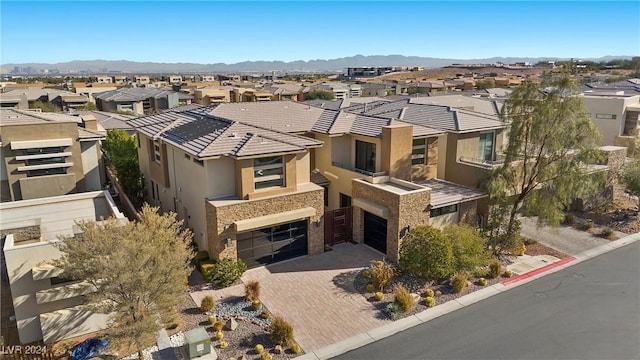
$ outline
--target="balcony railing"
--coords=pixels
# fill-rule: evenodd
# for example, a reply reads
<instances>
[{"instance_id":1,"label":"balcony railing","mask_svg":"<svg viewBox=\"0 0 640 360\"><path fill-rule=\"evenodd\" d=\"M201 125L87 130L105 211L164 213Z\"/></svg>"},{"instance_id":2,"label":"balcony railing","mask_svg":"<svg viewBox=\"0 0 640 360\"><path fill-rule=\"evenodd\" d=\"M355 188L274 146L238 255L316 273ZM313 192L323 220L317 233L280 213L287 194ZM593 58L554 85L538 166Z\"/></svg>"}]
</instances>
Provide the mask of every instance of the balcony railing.
<instances>
[{"instance_id":1,"label":"balcony railing","mask_svg":"<svg viewBox=\"0 0 640 360\"><path fill-rule=\"evenodd\" d=\"M483 165L489 167L496 167L501 165L504 164L505 156L500 154L501 155L496 155L495 160L488 160L464 156L459 159L462 162L470 163L474 164Z\"/></svg>"},{"instance_id":2,"label":"balcony railing","mask_svg":"<svg viewBox=\"0 0 640 360\"><path fill-rule=\"evenodd\" d=\"M356 168L343 164L338 162L332 161L332 166L355 172L361 174L368 176L375 177L382 176L386 176L387 172L371 172Z\"/></svg>"}]
</instances>

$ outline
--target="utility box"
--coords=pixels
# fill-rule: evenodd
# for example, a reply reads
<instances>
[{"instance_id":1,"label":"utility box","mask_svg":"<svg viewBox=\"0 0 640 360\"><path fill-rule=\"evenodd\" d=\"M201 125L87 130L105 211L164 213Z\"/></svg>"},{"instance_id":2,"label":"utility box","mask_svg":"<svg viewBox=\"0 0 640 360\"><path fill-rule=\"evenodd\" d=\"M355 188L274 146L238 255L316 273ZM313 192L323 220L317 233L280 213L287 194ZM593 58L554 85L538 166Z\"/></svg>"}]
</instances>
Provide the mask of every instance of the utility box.
<instances>
[{"instance_id":1,"label":"utility box","mask_svg":"<svg viewBox=\"0 0 640 360\"><path fill-rule=\"evenodd\" d=\"M211 353L211 340L204 327L199 327L186 332L183 334L185 339L184 348L188 359L193 359Z\"/></svg>"}]
</instances>

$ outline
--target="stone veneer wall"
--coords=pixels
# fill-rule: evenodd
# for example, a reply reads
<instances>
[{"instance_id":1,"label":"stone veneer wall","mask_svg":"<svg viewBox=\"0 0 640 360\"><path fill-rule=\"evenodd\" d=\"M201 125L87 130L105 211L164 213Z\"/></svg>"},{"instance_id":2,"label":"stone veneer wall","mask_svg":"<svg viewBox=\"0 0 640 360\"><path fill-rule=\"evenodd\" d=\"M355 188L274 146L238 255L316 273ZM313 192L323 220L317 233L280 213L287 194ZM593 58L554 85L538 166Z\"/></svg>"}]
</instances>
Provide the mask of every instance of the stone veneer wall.
<instances>
[{"instance_id":1,"label":"stone veneer wall","mask_svg":"<svg viewBox=\"0 0 640 360\"><path fill-rule=\"evenodd\" d=\"M388 208L387 227L387 255L389 259L394 262L398 262L401 237L405 235L407 226L410 225L414 227L422 225L427 225L429 222L429 212L426 208L430 202L430 191L423 191L401 195L383 190L377 187L358 181L353 181L352 186L352 194L353 198L362 198ZM353 218L354 236L354 240L358 242L363 242L363 214L361 209L355 207Z\"/></svg>"},{"instance_id":2,"label":"stone veneer wall","mask_svg":"<svg viewBox=\"0 0 640 360\"><path fill-rule=\"evenodd\" d=\"M324 248L324 228L323 224L324 206L324 190L314 190L309 192L291 194L261 199L244 201L230 205L216 206L210 202L206 202L206 212L209 255L213 258L219 259L226 257L237 258L237 245L236 234L232 224L236 221L248 219L300 209L306 207L312 207L316 209L316 215L309 219L308 228L308 254L312 255L322 253ZM225 238L231 238L231 245L227 246L226 242ZM316 226L315 221L320 221Z\"/></svg>"},{"instance_id":3,"label":"stone veneer wall","mask_svg":"<svg viewBox=\"0 0 640 360\"><path fill-rule=\"evenodd\" d=\"M40 239L41 234L40 225L33 225L19 228L7 229L0 230L0 237L4 238L7 234L13 234L14 238L14 243L18 243L22 241L33 240Z\"/></svg>"},{"instance_id":4,"label":"stone veneer wall","mask_svg":"<svg viewBox=\"0 0 640 360\"><path fill-rule=\"evenodd\" d=\"M474 226L476 225L477 210L478 204L478 200L473 200L475 201L465 202L459 204L459 220L458 220L460 224L466 224Z\"/></svg>"},{"instance_id":5,"label":"stone veneer wall","mask_svg":"<svg viewBox=\"0 0 640 360\"><path fill-rule=\"evenodd\" d=\"M611 185L613 188L613 197L614 199L624 195L625 190L623 185L618 182L618 172L621 168L625 161L627 154L627 148L620 148L620 149L604 151L607 158L606 163L610 168L607 179L607 185Z\"/></svg>"}]
</instances>

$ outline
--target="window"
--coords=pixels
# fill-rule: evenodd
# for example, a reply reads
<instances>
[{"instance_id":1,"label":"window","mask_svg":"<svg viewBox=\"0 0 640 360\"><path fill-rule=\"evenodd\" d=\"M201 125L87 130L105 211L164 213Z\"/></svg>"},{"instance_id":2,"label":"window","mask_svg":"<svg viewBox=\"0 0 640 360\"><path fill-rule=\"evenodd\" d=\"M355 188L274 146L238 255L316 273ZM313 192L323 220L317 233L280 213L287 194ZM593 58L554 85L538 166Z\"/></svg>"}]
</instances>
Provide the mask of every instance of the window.
<instances>
[{"instance_id":1,"label":"window","mask_svg":"<svg viewBox=\"0 0 640 360\"><path fill-rule=\"evenodd\" d=\"M49 158L45 158L33 159L26 160L25 164L28 166L36 165L53 164L61 163L65 163L65 158L63 157L53 157Z\"/></svg>"},{"instance_id":2,"label":"window","mask_svg":"<svg viewBox=\"0 0 640 360\"><path fill-rule=\"evenodd\" d=\"M430 210L430 217L435 217L444 215L457 212L458 210L458 204L453 204L455 205L451 205L438 208Z\"/></svg>"},{"instance_id":3,"label":"window","mask_svg":"<svg viewBox=\"0 0 640 360\"><path fill-rule=\"evenodd\" d=\"M324 206L327 207L329 206L329 193L328 186L325 186L323 187L324 191Z\"/></svg>"},{"instance_id":4,"label":"window","mask_svg":"<svg viewBox=\"0 0 640 360\"><path fill-rule=\"evenodd\" d=\"M420 165L427 164L427 155L426 138L420 139L413 139L412 161L412 165Z\"/></svg>"},{"instance_id":5,"label":"window","mask_svg":"<svg viewBox=\"0 0 640 360\"><path fill-rule=\"evenodd\" d=\"M254 182L256 190L271 187L280 187L284 186L284 165L282 156L276 156L272 157L267 157L254 159Z\"/></svg>"},{"instance_id":6,"label":"window","mask_svg":"<svg viewBox=\"0 0 640 360\"><path fill-rule=\"evenodd\" d=\"M152 199L156 200L155 199L155 185L153 181L151 181L152 197Z\"/></svg>"},{"instance_id":7,"label":"window","mask_svg":"<svg viewBox=\"0 0 640 360\"><path fill-rule=\"evenodd\" d=\"M494 133L486 133L480 135L479 140L479 156L480 160L485 161L493 161L493 151Z\"/></svg>"},{"instance_id":8,"label":"window","mask_svg":"<svg viewBox=\"0 0 640 360\"><path fill-rule=\"evenodd\" d=\"M161 150L160 145L158 142L154 142L153 147L154 145L154 161L158 163L162 162L161 161Z\"/></svg>"},{"instance_id":9,"label":"window","mask_svg":"<svg viewBox=\"0 0 640 360\"><path fill-rule=\"evenodd\" d=\"M614 114L610 114L596 113L596 119L608 119L613 120L611 119L616 119L617 116Z\"/></svg>"},{"instance_id":10,"label":"window","mask_svg":"<svg viewBox=\"0 0 640 360\"><path fill-rule=\"evenodd\" d=\"M33 148L25 149L24 151L24 155L31 155L50 154L61 153L65 150L61 147L48 147L46 148Z\"/></svg>"},{"instance_id":11,"label":"window","mask_svg":"<svg viewBox=\"0 0 640 360\"><path fill-rule=\"evenodd\" d=\"M375 172L376 157L376 147L374 143L370 143L362 141L356 140L356 163L355 167L356 169L372 173Z\"/></svg>"},{"instance_id":12,"label":"window","mask_svg":"<svg viewBox=\"0 0 640 360\"><path fill-rule=\"evenodd\" d=\"M67 278L61 277L62 276L58 276L50 278L51 284L51 286L56 285L64 284L65 283L74 282L75 280Z\"/></svg>"},{"instance_id":13,"label":"window","mask_svg":"<svg viewBox=\"0 0 640 360\"><path fill-rule=\"evenodd\" d=\"M66 174L66 168L53 168L49 169L27 170L27 177L47 176L48 175Z\"/></svg>"},{"instance_id":14,"label":"window","mask_svg":"<svg viewBox=\"0 0 640 360\"><path fill-rule=\"evenodd\" d=\"M340 207L342 208L351 206L351 197L342 193L340 193Z\"/></svg>"}]
</instances>

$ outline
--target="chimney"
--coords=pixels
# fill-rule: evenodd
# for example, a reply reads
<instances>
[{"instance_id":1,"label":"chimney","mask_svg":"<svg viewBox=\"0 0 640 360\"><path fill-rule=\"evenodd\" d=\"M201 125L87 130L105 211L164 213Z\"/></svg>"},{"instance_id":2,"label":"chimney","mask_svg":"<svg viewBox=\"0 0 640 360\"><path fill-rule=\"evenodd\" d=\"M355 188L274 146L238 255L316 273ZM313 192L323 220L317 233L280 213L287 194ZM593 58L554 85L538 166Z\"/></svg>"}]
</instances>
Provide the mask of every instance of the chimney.
<instances>
[{"instance_id":1,"label":"chimney","mask_svg":"<svg viewBox=\"0 0 640 360\"><path fill-rule=\"evenodd\" d=\"M85 129L98 131L97 130L97 122L96 118L92 115L82 115L81 118Z\"/></svg>"}]
</instances>

